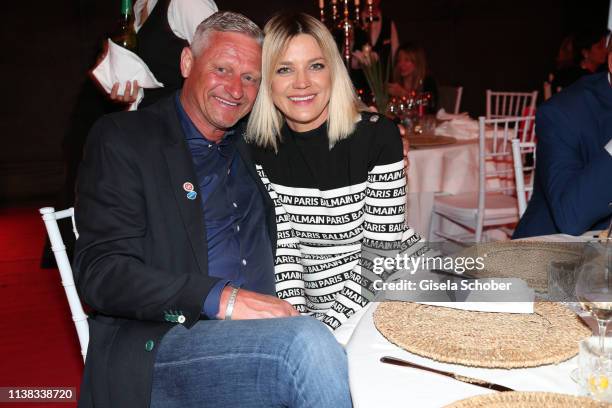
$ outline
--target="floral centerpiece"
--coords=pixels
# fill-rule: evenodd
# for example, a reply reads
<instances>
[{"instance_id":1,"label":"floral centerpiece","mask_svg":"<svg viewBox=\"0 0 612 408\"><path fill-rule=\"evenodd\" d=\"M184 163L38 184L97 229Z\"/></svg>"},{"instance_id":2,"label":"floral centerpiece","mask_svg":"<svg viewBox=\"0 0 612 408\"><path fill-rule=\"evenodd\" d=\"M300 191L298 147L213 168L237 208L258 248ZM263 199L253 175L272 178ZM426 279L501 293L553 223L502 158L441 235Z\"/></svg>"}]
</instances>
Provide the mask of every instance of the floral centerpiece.
<instances>
[{"instance_id":1,"label":"floral centerpiece","mask_svg":"<svg viewBox=\"0 0 612 408\"><path fill-rule=\"evenodd\" d=\"M370 89L372 93L376 107L379 113L385 113L389 100L388 86L390 71L390 60L385 65L381 62L377 53L373 51L370 45L366 44L361 50L354 53L363 71Z\"/></svg>"}]
</instances>

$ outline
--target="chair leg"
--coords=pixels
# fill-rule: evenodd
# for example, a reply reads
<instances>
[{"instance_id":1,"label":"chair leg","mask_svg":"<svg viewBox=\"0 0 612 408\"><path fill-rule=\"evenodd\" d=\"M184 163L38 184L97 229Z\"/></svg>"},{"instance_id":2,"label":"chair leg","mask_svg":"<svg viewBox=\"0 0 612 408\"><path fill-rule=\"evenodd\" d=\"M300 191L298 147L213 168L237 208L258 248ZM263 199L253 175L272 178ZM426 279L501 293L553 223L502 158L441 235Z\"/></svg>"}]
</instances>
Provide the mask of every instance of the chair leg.
<instances>
[{"instance_id":1,"label":"chair leg","mask_svg":"<svg viewBox=\"0 0 612 408\"><path fill-rule=\"evenodd\" d=\"M436 221L440 219L439 218L438 214L434 211L432 211L430 219L428 235L428 242L432 242L436 235L434 231L435 227L435 225L439 225L439 220L436 224Z\"/></svg>"},{"instance_id":2,"label":"chair leg","mask_svg":"<svg viewBox=\"0 0 612 408\"><path fill-rule=\"evenodd\" d=\"M481 243L483 234L483 225L477 221L476 225L475 234L475 242L476 244Z\"/></svg>"}]
</instances>

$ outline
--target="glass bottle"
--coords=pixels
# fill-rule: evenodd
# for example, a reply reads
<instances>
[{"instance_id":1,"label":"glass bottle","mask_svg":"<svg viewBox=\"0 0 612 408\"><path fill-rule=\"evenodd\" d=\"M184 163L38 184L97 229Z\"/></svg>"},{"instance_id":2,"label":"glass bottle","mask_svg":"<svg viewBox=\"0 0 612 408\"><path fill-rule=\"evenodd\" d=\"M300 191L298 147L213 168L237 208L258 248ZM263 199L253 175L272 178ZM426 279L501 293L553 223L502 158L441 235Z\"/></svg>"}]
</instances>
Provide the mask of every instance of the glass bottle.
<instances>
[{"instance_id":1,"label":"glass bottle","mask_svg":"<svg viewBox=\"0 0 612 408\"><path fill-rule=\"evenodd\" d=\"M111 38L115 43L131 51L136 51L137 47L137 39L134 27L134 17L132 0L121 0L121 15L118 23L116 32Z\"/></svg>"}]
</instances>

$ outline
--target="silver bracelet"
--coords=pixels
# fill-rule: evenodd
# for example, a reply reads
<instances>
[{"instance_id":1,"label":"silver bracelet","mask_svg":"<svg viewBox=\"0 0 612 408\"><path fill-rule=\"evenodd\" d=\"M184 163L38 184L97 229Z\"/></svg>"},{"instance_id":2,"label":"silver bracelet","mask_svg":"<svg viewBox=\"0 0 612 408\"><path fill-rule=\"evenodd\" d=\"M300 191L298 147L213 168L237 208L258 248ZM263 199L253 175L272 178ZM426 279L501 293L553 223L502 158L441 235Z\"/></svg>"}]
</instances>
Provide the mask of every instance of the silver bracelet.
<instances>
[{"instance_id":1,"label":"silver bracelet","mask_svg":"<svg viewBox=\"0 0 612 408\"><path fill-rule=\"evenodd\" d=\"M240 288L234 287L232 287L232 291L228 300L228 301L225 313L225 320L231 320L235 303L239 289Z\"/></svg>"}]
</instances>

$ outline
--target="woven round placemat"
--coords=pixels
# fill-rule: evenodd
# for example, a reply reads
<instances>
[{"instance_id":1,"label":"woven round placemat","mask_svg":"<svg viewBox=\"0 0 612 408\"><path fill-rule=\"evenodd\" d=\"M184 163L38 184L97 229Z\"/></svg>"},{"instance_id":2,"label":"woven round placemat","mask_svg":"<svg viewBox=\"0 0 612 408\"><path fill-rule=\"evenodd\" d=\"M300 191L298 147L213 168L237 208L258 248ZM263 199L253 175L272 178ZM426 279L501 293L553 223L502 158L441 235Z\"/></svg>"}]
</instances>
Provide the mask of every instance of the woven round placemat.
<instances>
[{"instance_id":1,"label":"woven round placemat","mask_svg":"<svg viewBox=\"0 0 612 408\"><path fill-rule=\"evenodd\" d=\"M578 354L578 342L591 334L591 330L571 311L562 305L551 302L535 302L533 314L494 313L469 311L404 302L385 302L380 304L374 314L374 322L376 327L383 336L392 343L412 353L443 362L479 367L496 368L518 368L531 367L562 362Z\"/></svg>"},{"instance_id":2,"label":"woven round placemat","mask_svg":"<svg viewBox=\"0 0 612 408\"><path fill-rule=\"evenodd\" d=\"M542 242L521 241L504 241L477 245L466 249L455 255L463 257L484 257L484 269L480 271L470 271L471 275L481 278L488 278L492 277L507 278L513 277L523 279L530 287L539 292L546 292L548 284L547 270L549 265L552 261L569 262L578 261L581 255L581 245L574 243Z\"/></svg>"},{"instance_id":3,"label":"woven round placemat","mask_svg":"<svg viewBox=\"0 0 612 408\"><path fill-rule=\"evenodd\" d=\"M580 397L556 393L538 392L502 392L500 393L481 395L465 399L446 406L443 408L575 408L579 407L584 408L597 408L610 407L612 405L604 402L599 402L586 397Z\"/></svg>"}]
</instances>

